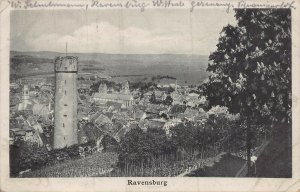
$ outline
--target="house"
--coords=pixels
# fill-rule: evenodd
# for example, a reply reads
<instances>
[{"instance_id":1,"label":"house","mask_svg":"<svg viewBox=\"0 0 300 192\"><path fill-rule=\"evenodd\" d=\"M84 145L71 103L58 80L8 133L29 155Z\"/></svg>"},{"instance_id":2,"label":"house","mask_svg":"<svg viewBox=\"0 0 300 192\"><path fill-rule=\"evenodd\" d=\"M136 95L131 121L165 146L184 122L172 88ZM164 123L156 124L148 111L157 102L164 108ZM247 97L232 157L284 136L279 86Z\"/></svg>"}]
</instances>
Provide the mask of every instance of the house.
<instances>
[{"instance_id":1,"label":"house","mask_svg":"<svg viewBox=\"0 0 300 192\"><path fill-rule=\"evenodd\" d=\"M15 110L18 106L18 105L21 101L21 100L19 96L11 95L9 100L10 104L10 109L15 108Z\"/></svg>"},{"instance_id":2,"label":"house","mask_svg":"<svg viewBox=\"0 0 300 192\"><path fill-rule=\"evenodd\" d=\"M175 82L174 78L161 78L157 84L157 87L167 88L170 87L171 84L174 84L174 80Z\"/></svg>"},{"instance_id":3,"label":"house","mask_svg":"<svg viewBox=\"0 0 300 192\"><path fill-rule=\"evenodd\" d=\"M182 121L178 119L170 119L169 121L164 124L163 128L166 132L166 134L169 138L171 135L170 130L173 126L174 127L179 124L183 122Z\"/></svg>"},{"instance_id":4,"label":"house","mask_svg":"<svg viewBox=\"0 0 300 192\"><path fill-rule=\"evenodd\" d=\"M45 84L41 85L41 89L42 91L53 92L54 88L54 86L53 85L48 83L49 84Z\"/></svg>"},{"instance_id":5,"label":"house","mask_svg":"<svg viewBox=\"0 0 300 192\"><path fill-rule=\"evenodd\" d=\"M170 119L171 118L178 118L179 116L179 114L183 114L187 108L185 105L175 105L173 106L172 106L169 112Z\"/></svg>"},{"instance_id":6,"label":"house","mask_svg":"<svg viewBox=\"0 0 300 192\"><path fill-rule=\"evenodd\" d=\"M184 119L188 121L195 121L195 116L196 118L199 114L199 111L195 109L193 109L187 108L184 113L178 115L179 118Z\"/></svg>"},{"instance_id":7,"label":"house","mask_svg":"<svg viewBox=\"0 0 300 192\"><path fill-rule=\"evenodd\" d=\"M166 99L167 95L164 91L154 91L155 96L157 101L164 101Z\"/></svg>"},{"instance_id":8,"label":"house","mask_svg":"<svg viewBox=\"0 0 300 192\"><path fill-rule=\"evenodd\" d=\"M42 137L41 139L40 132L39 131L35 131L32 136L31 140L30 141L37 144L39 146L37 147L42 147L44 145L43 142Z\"/></svg>"},{"instance_id":9,"label":"house","mask_svg":"<svg viewBox=\"0 0 300 192\"><path fill-rule=\"evenodd\" d=\"M16 141L17 140L31 141L31 142L33 141L34 129L30 128L12 128L8 131L10 131L10 140Z\"/></svg>"},{"instance_id":10,"label":"house","mask_svg":"<svg viewBox=\"0 0 300 192\"><path fill-rule=\"evenodd\" d=\"M19 87L20 86L16 83L10 83L10 89L18 89Z\"/></svg>"},{"instance_id":11,"label":"house","mask_svg":"<svg viewBox=\"0 0 300 192\"><path fill-rule=\"evenodd\" d=\"M199 94L192 92L187 95L188 98L192 98L197 99L199 96Z\"/></svg>"},{"instance_id":12,"label":"house","mask_svg":"<svg viewBox=\"0 0 300 192\"><path fill-rule=\"evenodd\" d=\"M89 120L89 114L90 108L87 104L87 106L83 105L80 106L79 105L77 110L78 110L77 116L78 120L90 121Z\"/></svg>"},{"instance_id":13,"label":"house","mask_svg":"<svg viewBox=\"0 0 300 192\"><path fill-rule=\"evenodd\" d=\"M189 93L186 97L186 105L190 107L195 107L199 105L200 104L199 95L195 93Z\"/></svg>"},{"instance_id":14,"label":"house","mask_svg":"<svg viewBox=\"0 0 300 192\"><path fill-rule=\"evenodd\" d=\"M23 115L19 115L21 116L18 116L14 118L10 118L10 128L15 128L19 127L21 128L25 126L28 126L28 122L26 120Z\"/></svg>"},{"instance_id":15,"label":"house","mask_svg":"<svg viewBox=\"0 0 300 192\"><path fill-rule=\"evenodd\" d=\"M122 103L120 103L112 101L108 101L107 103L106 101L106 106L108 107L108 111L120 111L122 107Z\"/></svg>"},{"instance_id":16,"label":"house","mask_svg":"<svg viewBox=\"0 0 300 192\"><path fill-rule=\"evenodd\" d=\"M89 82L85 82L81 81L78 85L78 89L80 93L88 93L90 90L90 83Z\"/></svg>"},{"instance_id":17,"label":"house","mask_svg":"<svg viewBox=\"0 0 300 192\"><path fill-rule=\"evenodd\" d=\"M145 107L144 111L148 114L155 114L159 115L162 111L166 111L167 109L167 107L163 105L148 104L146 105L145 106Z\"/></svg>"},{"instance_id":18,"label":"house","mask_svg":"<svg viewBox=\"0 0 300 192\"><path fill-rule=\"evenodd\" d=\"M42 133L43 133L43 130L41 124L37 121L36 117L32 115L33 116L29 116L26 121L28 125L34 129L34 130L39 132Z\"/></svg>"},{"instance_id":19,"label":"house","mask_svg":"<svg viewBox=\"0 0 300 192\"><path fill-rule=\"evenodd\" d=\"M112 116L111 120L112 118L112 122L119 122L123 125L127 125L129 122L131 118L130 117L126 112L119 112L121 113L116 113Z\"/></svg>"},{"instance_id":20,"label":"house","mask_svg":"<svg viewBox=\"0 0 300 192\"><path fill-rule=\"evenodd\" d=\"M199 100L200 104L203 105L207 102L207 98L205 96L201 96Z\"/></svg>"},{"instance_id":21,"label":"house","mask_svg":"<svg viewBox=\"0 0 300 192\"><path fill-rule=\"evenodd\" d=\"M141 127L144 131L148 129L158 129L156 128L162 129L164 126L166 122L166 120L157 118L158 119L146 119L142 121L139 122L139 127Z\"/></svg>"},{"instance_id":22,"label":"house","mask_svg":"<svg viewBox=\"0 0 300 192\"><path fill-rule=\"evenodd\" d=\"M173 92L172 91L171 96L173 100L172 105L182 105L186 103L186 99L185 96L184 96L177 92Z\"/></svg>"},{"instance_id":23,"label":"house","mask_svg":"<svg viewBox=\"0 0 300 192\"><path fill-rule=\"evenodd\" d=\"M50 113L53 112L52 107L50 102L48 105L43 104L35 103L32 108L33 115L36 115L40 116L44 118L49 118Z\"/></svg>"},{"instance_id":24,"label":"house","mask_svg":"<svg viewBox=\"0 0 300 192\"><path fill-rule=\"evenodd\" d=\"M201 124L205 123L209 116L210 115L201 108L199 109L199 113L194 119L196 123Z\"/></svg>"},{"instance_id":25,"label":"house","mask_svg":"<svg viewBox=\"0 0 300 192\"><path fill-rule=\"evenodd\" d=\"M22 140L25 141L25 138L26 132L20 128L10 128L9 132L10 140L12 140L14 142L18 140Z\"/></svg>"},{"instance_id":26,"label":"house","mask_svg":"<svg viewBox=\"0 0 300 192\"><path fill-rule=\"evenodd\" d=\"M34 130L34 129L30 127L29 129L29 127L24 129L25 133L25 141L33 141L32 138L33 140Z\"/></svg>"},{"instance_id":27,"label":"house","mask_svg":"<svg viewBox=\"0 0 300 192\"><path fill-rule=\"evenodd\" d=\"M101 126L105 124L112 124L112 121L106 116L107 115L101 114L99 116L95 118L92 122L98 126Z\"/></svg>"},{"instance_id":28,"label":"house","mask_svg":"<svg viewBox=\"0 0 300 192\"><path fill-rule=\"evenodd\" d=\"M149 91L143 94L144 99L143 97L143 99L144 101L149 102L150 99L153 93L154 92Z\"/></svg>"},{"instance_id":29,"label":"house","mask_svg":"<svg viewBox=\"0 0 300 192\"><path fill-rule=\"evenodd\" d=\"M105 124L112 124L112 122L110 118L109 118L105 115L99 111L95 113L89 117L90 122L91 122L98 126L101 126Z\"/></svg>"},{"instance_id":30,"label":"house","mask_svg":"<svg viewBox=\"0 0 300 192\"><path fill-rule=\"evenodd\" d=\"M144 120L147 116L146 112L145 112L141 110L134 110L133 113L134 117L133 118L137 121Z\"/></svg>"}]
</instances>

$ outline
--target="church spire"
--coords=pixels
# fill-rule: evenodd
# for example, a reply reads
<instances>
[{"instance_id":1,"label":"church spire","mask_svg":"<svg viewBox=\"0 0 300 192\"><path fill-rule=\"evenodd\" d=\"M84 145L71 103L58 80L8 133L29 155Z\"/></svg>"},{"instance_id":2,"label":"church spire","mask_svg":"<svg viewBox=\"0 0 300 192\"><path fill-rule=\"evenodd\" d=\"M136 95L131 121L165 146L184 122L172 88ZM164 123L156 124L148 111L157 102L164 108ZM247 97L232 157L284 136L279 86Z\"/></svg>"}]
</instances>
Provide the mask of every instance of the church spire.
<instances>
[{"instance_id":1,"label":"church spire","mask_svg":"<svg viewBox=\"0 0 300 192\"><path fill-rule=\"evenodd\" d=\"M129 85L128 81L127 81L123 84L122 89L124 94L130 94Z\"/></svg>"}]
</instances>

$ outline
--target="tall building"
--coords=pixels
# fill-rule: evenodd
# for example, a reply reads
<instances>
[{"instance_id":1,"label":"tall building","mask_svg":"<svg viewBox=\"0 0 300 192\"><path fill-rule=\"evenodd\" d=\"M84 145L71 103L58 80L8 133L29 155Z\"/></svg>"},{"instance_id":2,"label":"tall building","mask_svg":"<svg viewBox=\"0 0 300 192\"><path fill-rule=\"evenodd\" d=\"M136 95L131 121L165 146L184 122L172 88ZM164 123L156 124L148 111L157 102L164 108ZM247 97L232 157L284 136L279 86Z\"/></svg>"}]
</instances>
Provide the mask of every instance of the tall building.
<instances>
[{"instance_id":1,"label":"tall building","mask_svg":"<svg viewBox=\"0 0 300 192\"><path fill-rule=\"evenodd\" d=\"M78 58L71 56L64 57L57 57L55 60L55 73L56 77L55 94L55 118L54 139L53 148L61 148L73 145L78 143L77 132L77 82L78 62Z\"/></svg>"},{"instance_id":2,"label":"tall building","mask_svg":"<svg viewBox=\"0 0 300 192\"><path fill-rule=\"evenodd\" d=\"M18 111L26 110L31 109L33 104L32 100L30 100L29 92L29 88L28 85L24 85L22 92L22 99L21 101L18 105Z\"/></svg>"},{"instance_id":3,"label":"tall building","mask_svg":"<svg viewBox=\"0 0 300 192\"><path fill-rule=\"evenodd\" d=\"M122 86L122 90L119 92L108 93L106 84L100 84L98 91L99 92L94 93L92 97L94 100L101 104L104 104L108 102L109 101L116 102L122 104L123 109L124 108L128 108L134 105L134 99L131 93L130 94L129 86L128 82L125 82Z\"/></svg>"},{"instance_id":4,"label":"tall building","mask_svg":"<svg viewBox=\"0 0 300 192\"><path fill-rule=\"evenodd\" d=\"M122 92L125 94L130 94L129 84L127 80L126 82L122 84Z\"/></svg>"}]
</instances>

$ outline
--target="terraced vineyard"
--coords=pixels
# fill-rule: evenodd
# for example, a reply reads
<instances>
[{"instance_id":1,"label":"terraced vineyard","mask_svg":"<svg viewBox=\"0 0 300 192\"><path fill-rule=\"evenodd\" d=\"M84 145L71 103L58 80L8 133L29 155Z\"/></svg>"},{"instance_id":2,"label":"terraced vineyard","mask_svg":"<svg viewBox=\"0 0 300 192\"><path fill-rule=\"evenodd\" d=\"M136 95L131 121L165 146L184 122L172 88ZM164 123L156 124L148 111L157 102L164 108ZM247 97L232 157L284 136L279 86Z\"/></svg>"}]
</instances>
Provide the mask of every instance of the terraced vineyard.
<instances>
[{"instance_id":1,"label":"terraced vineyard","mask_svg":"<svg viewBox=\"0 0 300 192\"><path fill-rule=\"evenodd\" d=\"M97 152L92 155L84 158L75 160L71 160L52 166L46 167L42 169L29 172L25 173L20 177L28 177L32 178L37 177L87 177L100 176L109 173L112 169L112 165L116 162L118 158L117 153L111 152L107 152L103 153Z\"/></svg>"}]
</instances>

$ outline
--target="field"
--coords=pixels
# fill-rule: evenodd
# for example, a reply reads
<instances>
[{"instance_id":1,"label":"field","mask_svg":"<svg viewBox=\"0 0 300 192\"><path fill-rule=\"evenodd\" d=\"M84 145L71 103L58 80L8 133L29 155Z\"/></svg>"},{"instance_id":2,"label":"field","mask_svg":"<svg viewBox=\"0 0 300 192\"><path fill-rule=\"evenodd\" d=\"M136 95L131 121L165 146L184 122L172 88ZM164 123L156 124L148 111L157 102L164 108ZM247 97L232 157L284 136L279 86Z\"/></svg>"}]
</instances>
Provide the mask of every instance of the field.
<instances>
[{"instance_id":1,"label":"field","mask_svg":"<svg viewBox=\"0 0 300 192\"><path fill-rule=\"evenodd\" d=\"M21 177L27 178L44 177L91 177L100 176L106 174L112 170L112 165L116 163L117 159L117 154L113 152L107 152L103 153L97 152L93 154L84 158L79 159L75 160L68 160L68 161L41 169L30 172L24 173Z\"/></svg>"}]
</instances>

